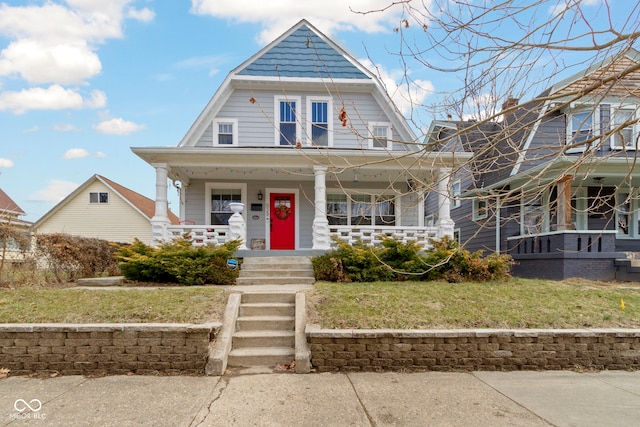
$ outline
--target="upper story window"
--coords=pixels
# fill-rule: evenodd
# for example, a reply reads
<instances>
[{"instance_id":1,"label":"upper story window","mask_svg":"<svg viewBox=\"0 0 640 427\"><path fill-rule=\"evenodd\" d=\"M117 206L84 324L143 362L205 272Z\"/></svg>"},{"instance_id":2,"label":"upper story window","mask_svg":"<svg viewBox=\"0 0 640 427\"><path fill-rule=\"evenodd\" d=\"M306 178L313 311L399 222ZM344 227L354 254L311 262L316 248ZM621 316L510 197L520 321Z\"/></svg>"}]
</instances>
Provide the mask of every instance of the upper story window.
<instances>
[{"instance_id":1,"label":"upper story window","mask_svg":"<svg viewBox=\"0 0 640 427\"><path fill-rule=\"evenodd\" d=\"M332 145L332 122L331 117L332 105L331 98L324 97L318 98L307 98L307 136L309 145L323 146L327 147Z\"/></svg>"},{"instance_id":2,"label":"upper story window","mask_svg":"<svg viewBox=\"0 0 640 427\"><path fill-rule=\"evenodd\" d=\"M451 184L450 193L450 200L451 198L450 207L451 209L459 207L461 204L460 195L461 197L461 182L460 180L456 180Z\"/></svg>"},{"instance_id":3,"label":"upper story window","mask_svg":"<svg viewBox=\"0 0 640 427\"><path fill-rule=\"evenodd\" d=\"M391 127L389 123L370 123L369 128L370 133L371 137L369 144L369 148L376 149L391 149L391 137L392 139Z\"/></svg>"},{"instance_id":4,"label":"upper story window","mask_svg":"<svg viewBox=\"0 0 640 427\"><path fill-rule=\"evenodd\" d=\"M636 108L629 106L611 107L611 131L613 132L610 138L611 148L614 149L619 149L636 150L638 146L638 136L636 127L637 123L636 112Z\"/></svg>"},{"instance_id":5,"label":"upper story window","mask_svg":"<svg viewBox=\"0 0 640 427\"><path fill-rule=\"evenodd\" d=\"M216 119L213 124L213 130L214 134L213 138L214 142L214 145L238 145L238 135L237 131L238 127L238 123L236 119Z\"/></svg>"},{"instance_id":6,"label":"upper story window","mask_svg":"<svg viewBox=\"0 0 640 427\"><path fill-rule=\"evenodd\" d=\"M277 118L276 129L276 145L295 145L300 139L300 130L298 124L298 109L301 102L299 97L276 97L275 102L276 120Z\"/></svg>"},{"instance_id":7,"label":"upper story window","mask_svg":"<svg viewBox=\"0 0 640 427\"><path fill-rule=\"evenodd\" d=\"M90 192L89 195L89 202L93 204L104 204L109 203L109 193L107 192Z\"/></svg>"},{"instance_id":8,"label":"upper story window","mask_svg":"<svg viewBox=\"0 0 640 427\"><path fill-rule=\"evenodd\" d=\"M487 199L475 198L473 201L473 209L472 216L474 221L482 220L487 218L488 216Z\"/></svg>"},{"instance_id":9,"label":"upper story window","mask_svg":"<svg viewBox=\"0 0 640 427\"><path fill-rule=\"evenodd\" d=\"M596 127L596 118L594 112L598 110L593 106L572 109L567 115L567 138L566 142L569 147L567 151L570 152L575 152L584 151L591 144L587 142L593 138Z\"/></svg>"}]
</instances>

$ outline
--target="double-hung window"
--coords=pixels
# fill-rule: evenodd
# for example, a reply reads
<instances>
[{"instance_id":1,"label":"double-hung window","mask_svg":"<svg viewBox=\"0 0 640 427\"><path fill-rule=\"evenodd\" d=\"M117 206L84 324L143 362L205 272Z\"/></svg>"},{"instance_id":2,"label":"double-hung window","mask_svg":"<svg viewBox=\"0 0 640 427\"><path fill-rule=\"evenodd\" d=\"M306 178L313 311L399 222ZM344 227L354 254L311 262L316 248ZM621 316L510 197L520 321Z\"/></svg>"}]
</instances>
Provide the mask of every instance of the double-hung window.
<instances>
[{"instance_id":1,"label":"double-hung window","mask_svg":"<svg viewBox=\"0 0 640 427\"><path fill-rule=\"evenodd\" d=\"M207 208L208 224L213 225L228 225L229 219L233 213L230 206L231 203L242 203L246 196L246 184L220 183L207 183L205 186L205 192L208 196L209 202Z\"/></svg>"},{"instance_id":2,"label":"double-hung window","mask_svg":"<svg viewBox=\"0 0 640 427\"><path fill-rule=\"evenodd\" d=\"M307 135L308 145L322 146L327 147L332 146L332 122L331 118L332 106L331 98L327 97L311 97L307 99Z\"/></svg>"},{"instance_id":3,"label":"double-hung window","mask_svg":"<svg viewBox=\"0 0 640 427\"><path fill-rule=\"evenodd\" d=\"M238 145L238 141L237 130L238 124L237 119L216 119L213 123L213 133L214 131L213 141L214 145Z\"/></svg>"},{"instance_id":4,"label":"double-hung window","mask_svg":"<svg viewBox=\"0 0 640 427\"><path fill-rule=\"evenodd\" d=\"M392 132L391 127L389 123L369 123L369 129L371 136L369 144L369 148L374 149L386 149L390 150L392 147L391 141L392 137Z\"/></svg>"},{"instance_id":5,"label":"double-hung window","mask_svg":"<svg viewBox=\"0 0 640 427\"><path fill-rule=\"evenodd\" d=\"M395 196L383 194L351 194L337 193L335 194L327 194L327 218L330 225L344 225L361 226L365 225L388 226L395 226L397 221L396 214L396 201Z\"/></svg>"},{"instance_id":6,"label":"double-hung window","mask_svg":"<svg viewBox=\"0 0 640 427\"><path fill-rule=\"evenodd\" d=\"M461 198L460 200L461 192L461 182L460 180L456 180L451 184L450 193L450 209L458 208L461 204Z\"/></svg>"},{"instance_id":7,"label":"double-hung window","mask_svg":"<svg viewBox=\"0 0 640 427\"><path fill-rule=\"evenodd\" d=\"M299 97L276 97L275 101L276 121L276 145L286 146L287 145L295 145L300 139L300 130L298 124L298 109L300 106L301 102Z\"/></svg>"},{"instance_id":8,"label":"double-hung window","mask_svg":"<svg viewBox=\"0 0 640 427\"><path fill-rule=\"evenodd\" d=\"M482 220L487 218L488 214L487 201L486 199L478 198L473 199L473 211L472 216L474 221Z\"/></svg>"},{"instance_id":9,"label":"double-hung window","mask_svg":"<svg viewBox=\"0 0 640 427\"><path fill-rule=\"evenodd\" d=\"M610 138L611 146L612 149L619 149L636 150L638 136L635 130L636 118L636 112L634 107L625 107L621 106L619 107L612 107L611 112L611 130L612 134Z\"/></svg>"},{"instance_id":10,"label":"double-hung window","mask_svg":"<svg viewBox=\"0 0 640 427\"><path fill-rule=\"evenodd\" d=\"M598 110L597 106L593 106L578 107L571 110L567 115L567 137L566 141L567 147L567 152L580 152L585 150L591 145L591 141L594 136L596 125L596 115L593 113Z\"/></svg>"}]
</instances>

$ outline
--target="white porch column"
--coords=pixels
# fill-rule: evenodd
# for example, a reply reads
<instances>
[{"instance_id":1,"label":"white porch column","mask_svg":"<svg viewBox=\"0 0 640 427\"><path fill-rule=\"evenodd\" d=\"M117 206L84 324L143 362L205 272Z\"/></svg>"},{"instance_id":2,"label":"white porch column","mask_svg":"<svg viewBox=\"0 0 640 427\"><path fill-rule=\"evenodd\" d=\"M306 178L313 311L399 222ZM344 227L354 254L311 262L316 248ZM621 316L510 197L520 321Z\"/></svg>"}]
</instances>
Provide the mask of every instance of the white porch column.
<instances>
[{"instance_id":1,"label":"white porch column","mask_svg":"<svg viewBox=\"0 0 640 427\"><path fill-rule=\"evenodd\" d=\"M326 213L326 176L327 166L314 166L315 186L315 214L313 222L313 249L317 249L326 250L330 249L330 243L329 226Z\"/></svg>"},{"instance_id":2,"label":"white porch column","mask_svg":"<svg viewBox=\"0 0 640 427\"><path fill-rule=\"evenodd\" d=\"M168 185L167 183L169 168L167 164L154 165L156 172L156 187L155 208L155 212L154 216L151 220L152 233L151 240L151 244L155 246L167 241L169 238L167 231L167 227L170 223L168 216L168 195L167 197Z\"/></svg>"},{"instance_id":3,"label":"white porch column","mask_svg":"<svg viewBox=\"0 0 640 427\"><path fill-rule=\"evenodd\" d=\"M455 224L450 215L450 200L449 189L452 170L449 168L440 168L438 175L437 191L438 193L438 219L435 225L439 228L438 235L439 238L446 236L453 238Z\"/></svg>"},{"instance_id":4,"label":"white porch column","mask_svg":"<svg viewBox=\"0 0 640 427\"><path fill-rule=\"evenodd\" d=\"M229 223L230 239L236 239L241 240L241 244L237 249L247 249L246 242L246 224L242 215L244 208L244 203L230 203L230 207L233 213L228 222Z\"/></svg>"},{"instance_id":5,"label":"white porch column","mask_svg":"<svg viewBox=\"0 0 640 427\"><path fill-rule=\"evenodd\" d=\"M573 178L571 175L566 175L559 180L557 184L557 230L569 230L573 229L571 218L571 190Z\"/></svg>"}]
</instances>

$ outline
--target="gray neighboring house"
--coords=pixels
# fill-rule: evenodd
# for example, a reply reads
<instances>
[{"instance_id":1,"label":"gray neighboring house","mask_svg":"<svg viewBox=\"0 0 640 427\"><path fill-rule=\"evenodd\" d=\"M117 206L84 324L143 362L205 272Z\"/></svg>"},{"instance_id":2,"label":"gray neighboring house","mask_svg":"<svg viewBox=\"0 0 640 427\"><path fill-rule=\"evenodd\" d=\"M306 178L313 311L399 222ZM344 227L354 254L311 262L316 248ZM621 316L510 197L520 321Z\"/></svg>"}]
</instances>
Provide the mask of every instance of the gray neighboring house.
<instances>
[{"instance_id":1,"label":"gray neighboring house","mask_svg":"<svg viewBox=\"0 0 640 427\"><path fill-rule=\"evenodd\" d=\"M353 242L358 238L375 245L382 234L408 240L427 242L429 238L452 234L454 226L449 217L447 186L451 168L469 156L443 152L424 153L419 150L420 142L375 75L345 50L304 19L231 71L177 146L135 147L131 150L156 170L156 206L152 224L154 242L162 242L189 232L195 245L224 242L236 238L244 240L241 255L254 251L278 254L323 251L332 247L334 237ZM439 176L441 214L438 222L424 224L424 192L412 185L414 178L424 179ZM169 179L180 192L180 225L171 225L165 212Z\"/></svg>"},{"instance_id":2,"label":"gray neighboring house","mask_svg":"<svg viewBox=\"0 0 640 427\"><path fill-rule=\"evenodd\" d=\"M505 103L501 122L489 123L433 121L426 141L446 151L474 152L473 160L453 177L450 184L451 216L456 225L455 234L467 250L510 253L516 261L513 274L523 277L558 279L577 277L598 280L638 280L640 272L634 259L640 251L640 165L637 160L639 131L640 79L640 52L631 49L605 60L552 86L531 101L523 103L511 98ZM436 201L427 196L425 214L437 220Z\"/></svg>"}]
</instances>

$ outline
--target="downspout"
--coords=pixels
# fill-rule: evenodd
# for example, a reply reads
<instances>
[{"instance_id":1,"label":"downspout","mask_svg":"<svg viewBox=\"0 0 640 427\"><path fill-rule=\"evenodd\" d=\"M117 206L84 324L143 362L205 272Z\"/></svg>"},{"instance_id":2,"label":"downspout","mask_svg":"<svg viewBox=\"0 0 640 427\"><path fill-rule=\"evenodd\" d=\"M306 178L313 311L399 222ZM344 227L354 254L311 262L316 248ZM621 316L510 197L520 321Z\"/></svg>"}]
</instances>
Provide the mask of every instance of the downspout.
<instances>
[{"instance_id":1,"label":"downspout","mask_svg":"<svg viewBox=\"0 0 640 427\"><path fill-rule=\"evenodd\" d=\"M496 248L495 250L496 254L500 254L501 250L500 241L501 243L501 203L500 196L496 194L496 213L495 217L496 223Z\"/></svg>"}]
</instances>

